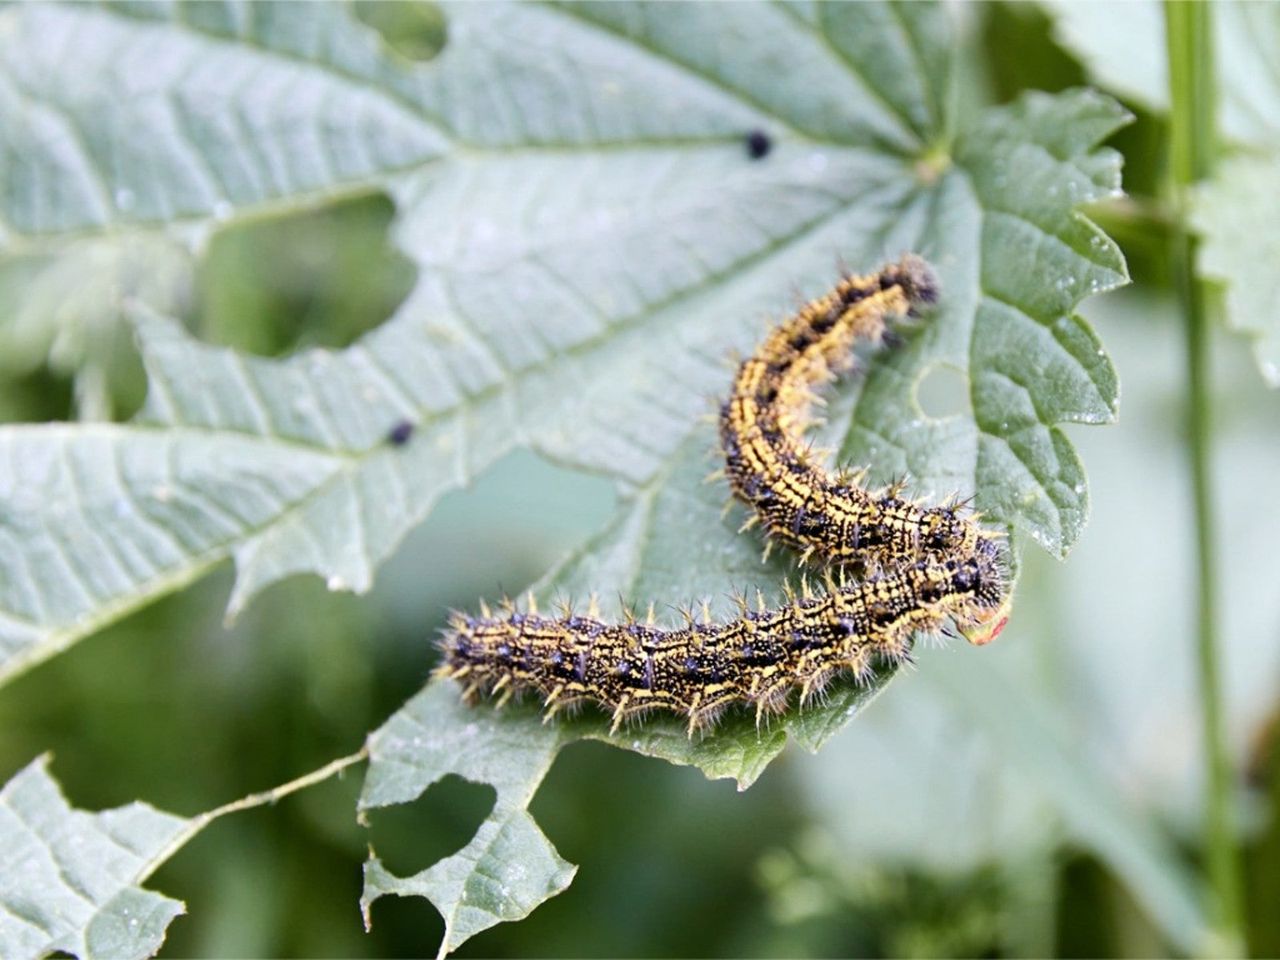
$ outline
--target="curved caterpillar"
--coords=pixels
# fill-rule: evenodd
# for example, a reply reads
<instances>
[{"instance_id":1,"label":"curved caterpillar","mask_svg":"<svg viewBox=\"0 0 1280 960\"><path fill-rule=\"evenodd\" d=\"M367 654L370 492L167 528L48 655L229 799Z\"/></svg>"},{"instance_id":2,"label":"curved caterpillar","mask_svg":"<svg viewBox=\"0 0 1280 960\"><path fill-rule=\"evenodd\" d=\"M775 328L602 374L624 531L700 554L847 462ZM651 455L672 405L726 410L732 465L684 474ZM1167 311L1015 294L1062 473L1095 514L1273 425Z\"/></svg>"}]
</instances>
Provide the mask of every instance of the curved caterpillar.
<instances>
[{"instance_id":1,"label":"curved caterpillar","mask_svg":"<svg viewBox=\"0 0 1280 960\"><path fill-rule=\"evenodd\" d=\"M801 562L814 558L826 564L893 564L920 554L972 556L981 540L994 536L960 514L954 505L926 508L900 497L897 485L879 497L857 485L858 474L829 475L814 463L803 437L814 398L812 390L852 364L852 345L861 338L879 344L887 335L887 318L905 316L937 299L937 285L926 262L912 254L874 274L843 278L831 293L810 302L772 331L753 355L740 364L730 397L720 407L719 427L726 474L734 494L756 511L745 527L759 521L771 537L766 552L775 540L800 551Z\"/></svg>"},{"instance_id":2,"label":"curved caterpillar","mask_svg":"<svg viewBox=\"0 0 1280 960\"><path fill-rule=\"evenodd\" d=\"M900 497L897 486L880 497L860 488L852 476L830 477L816 465L802 442L815 389L849 366L854 341L885 339L888 319L902 317L937 298L932 272L921 258L910 255L872 275L844 277L829 294L810 302L776 328L738 370L731 395L720 410L720 439L731 491L755 510L754 519L775 539L831 566L861 563L862 580L837 584L828 572L826 593L815 597L806 588L778 608L752 610L739 598L740 617L719 625L685 612L685 627L665 630L628 614L623 623L603 623L593 607L582 617L565 608L554 618L507 602L496 615L482 605L482 617L453 613L440 644L445 657L436 674L462 681L468 702L480 694L500 695L500 704L519 691L534 690L543 698L548 719L565 707L591 700L610 710L613 731L624 721L659 708L687 716L689 735L710 725L730 703L754 704L757 721L785 710L796 687L803 707L842 672L864 682L877 662L898 662L908 657L915 634L940 630L950 621L972 644L987 644L1005 627L1010 603L1002 543L954 505L927 508Z\"/></svg>"}]
</instances>

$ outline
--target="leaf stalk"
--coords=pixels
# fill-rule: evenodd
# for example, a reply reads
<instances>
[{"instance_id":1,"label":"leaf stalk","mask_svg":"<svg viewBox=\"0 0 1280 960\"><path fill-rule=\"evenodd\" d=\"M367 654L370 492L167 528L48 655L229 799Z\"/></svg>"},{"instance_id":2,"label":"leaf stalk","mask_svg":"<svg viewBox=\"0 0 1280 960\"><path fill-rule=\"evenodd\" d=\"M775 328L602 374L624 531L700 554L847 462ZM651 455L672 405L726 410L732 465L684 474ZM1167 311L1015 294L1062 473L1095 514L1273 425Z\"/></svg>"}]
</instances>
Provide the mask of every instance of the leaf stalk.
<instances>
[{"instance_id":1,"label":"leaf stalk","mask_svg":"<svg viewBox=\"0 0 1280 960\"><path fill-rule=\"evenodd\" d=\"M136 880L140 884L213 821L225 815L261 806L274 804L290 794L325 781L342 772L349 767L367 760L369 755L368 743L352 754L338 758L317 769L285 783L261 792L254 793L192 817L185 826L161 852L151 858Z\"/></svg>"}]
</instances>

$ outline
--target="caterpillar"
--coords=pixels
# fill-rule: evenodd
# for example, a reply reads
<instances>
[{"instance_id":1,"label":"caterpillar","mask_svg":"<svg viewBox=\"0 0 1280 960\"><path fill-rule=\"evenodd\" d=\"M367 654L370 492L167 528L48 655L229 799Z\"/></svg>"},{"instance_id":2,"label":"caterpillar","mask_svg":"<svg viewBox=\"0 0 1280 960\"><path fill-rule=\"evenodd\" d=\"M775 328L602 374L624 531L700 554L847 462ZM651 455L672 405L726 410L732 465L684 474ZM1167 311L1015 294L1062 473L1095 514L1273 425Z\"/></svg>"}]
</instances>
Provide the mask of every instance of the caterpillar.
<instances>
[{"instance_id":1,"label":"caterpillar","mask_svg":"<svg viewBox=\"0 0 1280 960\"><path fill-rule=\"evenodd\" d=\"M957 503L927 508L901 497L900 483L877 495L859 486L860 473L827 474L814 460L803 438L814 398L813 386L827 382L852 363L852 345L860 339L878 343L886 337L888 318L903 317L936 300L938 287L929 266L918 256L910 255L874 274L843 278L831 293L810 302L771 332L754 354L739 365L730 396L720 407L719 429L727 476L734 495L755 510L744 529L760 522L769 535L765 555L776 541L799 551L801 562L814 559L826 564L891 564L925 553L937 556L974 554L980 541L995 536L960 514Z\"/></svg>"},{"instance_id":2,"label":"caterpillar","mask_svg":"<svg viewBox=\"0 0 1280 960\"><path fill-rule=\"evenodd\" d=\"M496 614L483 604L481 617L453 612L441 638L443 658L436 675L460 681L468 703L483 695L497 696L500 705L519 692L532 691L543 699L546 720L565 708L592 701L610 712L614 732L626 720L664 709L687 717L689 736L712 725L727 705L754 705L757 723L786 710L796 689L803 708L842 673L864 682L877 664L906 660L916 634L943 631L950 622L974 645L992 641L1007 623L1010 601L1003 543L954 503L931 508L903 498L898 485L877 496L858 485L859 476L825 474L803 442L816 389L850 366L854 342L886 340L890 322L935 301L938 287L926 262L911 254L871 275L843 277L831 292L810 302L777 327L738 368L730 396L719 408L719 436L731 492L756 512L744 527L760 523L768 535L766 551L778 541L827 568L825 591L815 596L804 582L799 596L788 586L785 604L752 610L740 596L738 618L715 624L704 606L701 619L686 609L684 626L667 630L627 612L621 623L601 621L594 602L582 617L566 606L554 616L540 614L532 597L524 610L507 600ZM859 564L859 579L850 581L843 570Z\"/></svg>"},{"instance_id":3,"label":"caterpillar","mask_svg":"<svg viewBox=\"0 0 1280 960\"><path fill-rule=\"evenodd\" d=\"M786 709L792 690L799 687L802 706L821 693L832 678L843 671L864 681L877 663L905 660L915 633L939 630L947 619L978 628L1002 602L1004 575L1000 559L988 544L968 559L921 559L904 568L840 586L832 580L823 596L806 593L777 608L751 610L740 596L741 617L727 623L700 622L686 609L684 628L667 630L629 616L624 623L603 623L593 611L582 617L565 608L555 617L519 610L508 600L498 617L488 611L480 618L455 613L448 627L446 675L466 683L468 700L482 690L508 699L518 689L534 689L543 699L548 717L568 706L591 700L611 707L614 732L624 720L661 708L688 716L690 734L713 723L724 708L737 701L755 705L757 721Z\"/></svg>"}]
</instances>

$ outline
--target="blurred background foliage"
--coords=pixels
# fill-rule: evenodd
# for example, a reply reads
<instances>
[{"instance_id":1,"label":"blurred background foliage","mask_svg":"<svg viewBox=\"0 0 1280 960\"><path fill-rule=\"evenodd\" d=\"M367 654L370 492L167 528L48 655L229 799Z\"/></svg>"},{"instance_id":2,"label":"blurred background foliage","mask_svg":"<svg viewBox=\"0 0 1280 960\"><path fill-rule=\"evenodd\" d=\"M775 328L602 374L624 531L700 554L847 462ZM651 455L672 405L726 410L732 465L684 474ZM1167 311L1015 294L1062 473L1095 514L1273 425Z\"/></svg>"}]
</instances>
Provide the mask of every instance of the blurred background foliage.
<instances>
[{"instance_id":1,"label":"blurred background foliage","mask_svg":"<svg viewBox=\"0 0 1280 960\"><path fill-rule=\"evenodd\" d=\"M1014 956L1130 956L1168 953L1170 944L1104 863L1074 846L1036 791L1056 788L946 694L948 663L972 651L927 651L918 675L907 677L814 758L789 751L751 791L598 744L576 744L559 759L532 810L565 857L582 865L577 883L520 924L497 926L461 948L459 956ZM368 597L330 593L312 576L271 587L230 630L222 625L229 570L147 608L16 681L0 700L0 767L11 772L45 749L56 752L58 776L78 807L100 809L141 797L164 809L191 813L301 774L349 751L425 682L444 612L502 588L520 590L608 520L614 503L610 485L518 453L503 459L469 490L449 495L385 566ZM1120 426L1071 432L1091 475L1094 518L1068 566L1029 553L1014 623L979 667L1025 673L1029 698L1059 697L1078 724L1070 733L1075 760L1177 837L1188 865L1197 863L1199 772L1190 624L1191 534L1181 462L1181 353L1161 228L1121 201L1093 213L1126 250L1135 288L1085 304L1125 384ZM360 862L370 837L351 816L360 776L352 775L216 824L158 873L153 886L186 901L192 914L172 926L165 956L402 956L431 950L443 925L424 900L380 901L371 934L359 927ZM1219 336L1220 509L1226 540L1229 729L1244 796L1251 954L1280 955L1280 742L1274 717L1280 692L1275 510L1256 507L1280 469L1280 396L1264 389L1240 340ZM384 320L412 287L413 269L387 238L394 208L385 196L371 195L217 232L200 267L190 317L200 338L276 357L312 345L343 346ZM118 325L103 324L103 341L8 351L0 367L0 419L22 421L73 418L86 397L119 420L138 408L146 384ZM1086 82L1083 67L1055 42L1050 18L1037 6L993 3L972 9L971 85L1004 102L1025 89L1059 90ZM376 815L371 840L394 871L407 872L462 845L492 802L492 791L452 779L413 804ZM1125 155L1125 187L1132 196L1155 196L1163 173L1164 120L1139 108L1137 121L1111 140ZM406 57L428 58L441 41L430 6L361 6L360 15ZM0 299L23 288L41 264L13 259L0 265ZM59 358L89 351L100 357L97 383L75 385ZM1017 703L1007 703L994 725L1021 726ZM154 256L140 253L142 266L164 281Z\"/></svg>"}]
</instances>

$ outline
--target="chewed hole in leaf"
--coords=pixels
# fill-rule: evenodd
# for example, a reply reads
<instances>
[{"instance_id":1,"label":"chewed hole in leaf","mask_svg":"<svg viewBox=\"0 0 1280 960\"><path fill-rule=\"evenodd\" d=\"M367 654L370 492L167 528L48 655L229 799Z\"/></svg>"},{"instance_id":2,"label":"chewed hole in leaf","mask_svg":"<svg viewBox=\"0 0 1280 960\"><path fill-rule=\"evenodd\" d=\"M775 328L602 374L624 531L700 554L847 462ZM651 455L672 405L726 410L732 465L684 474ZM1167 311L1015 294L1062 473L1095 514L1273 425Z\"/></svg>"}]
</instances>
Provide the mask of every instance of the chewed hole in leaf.
<instances>
[{"instance_id":1,"label":"chewed hole in leaf","mask_svg":"<svg viewBox=\"0 0 1280 960\"><path fill-rule=\"evenodd\" d=\"M420 956L428 957L445 934L445 926L439 911L425 898L410 896L383 896L372 907L372 928L364 934L368 938L375 938L379 943L420 945Z\"/></svg>"},{"instance_id":2,"label":"chewed hole in leaf","mask_svg":"<svg viewBox=\"0 0 1280 960\"><path fill-rule=\"evenodd\" d=\"M491 785L474 783L452 773L434 784L417 800L372 811L368 814L370 825L370 841L378 856L391 871L399 876L410 876L438 861L455 853L467 844L493 809L497 793Z\"/></svg>"},{"instance_id":3,"label":"chewed hole in leaf","mask_svg":"<svg viewBox=\"0 0 1280 960\"><path fill-rule=\"evenodd\" d=\"M56 419L125 420L143 404L145 381L128 317L129 305L140 301L174 312L189 303L192 268L190 255L181 245L157 232L132 235L86 236L60 249L0 257L0 375L25 374L44 369L57 378L68 378L71 388L71 405L61 406L56 385L52 412L16 417L6 412L0 419Z\"/></svg>"},{"instance_id":4,"label":"chewed hole in leaf","mask_svg":"<svg viewBox=\"0 0 1280 960\"><path fill-rule=\"evenodd\" d=\"M69 378L58 375L46 369L38 369L20 376L7 377L0 393L0 422L34 422L69 419L72 415L73 384Z\"/></svg>"},{"instance_id":5,"label":"chewed hole in leaf","mask_svg":"<svg viewBox=\"0 0 1280 960\"><path fill-rule=\"evenodd\" d=\"M424 0L376 0L352 4L356 17L379 33L387 47L396 53L413 61L426 62L438 56L448 42L447 18L438 4Z\"/></svg>"},{"instance_id":6,"label":"chewed hole in leaf","mask_svg":"<svg viewBox=\"0 0 1280 960\"><path fill-rule=\"evenodd\" d=\"M915 399L918 406L929 418L942 419L957 416L971 416L970 392L968 379L961 371L946 363L935 363L926 369L917 381Z\"/></svg>"},{"instance_id":7,"label":"chewed hole in leaf","mask_svg":"<svg viewBox=\"0 0 1280 960\"><path fill-rule=\"evenodd\" d=\"M197 329L206 340L265 356L276 356L307 347L343 348L390 317L413 288L417 269L392 243L389 233L396 207L384 193L371 193L291 215L236 224L215 235L198 276Z\"/></svg>"}]
</instances>

